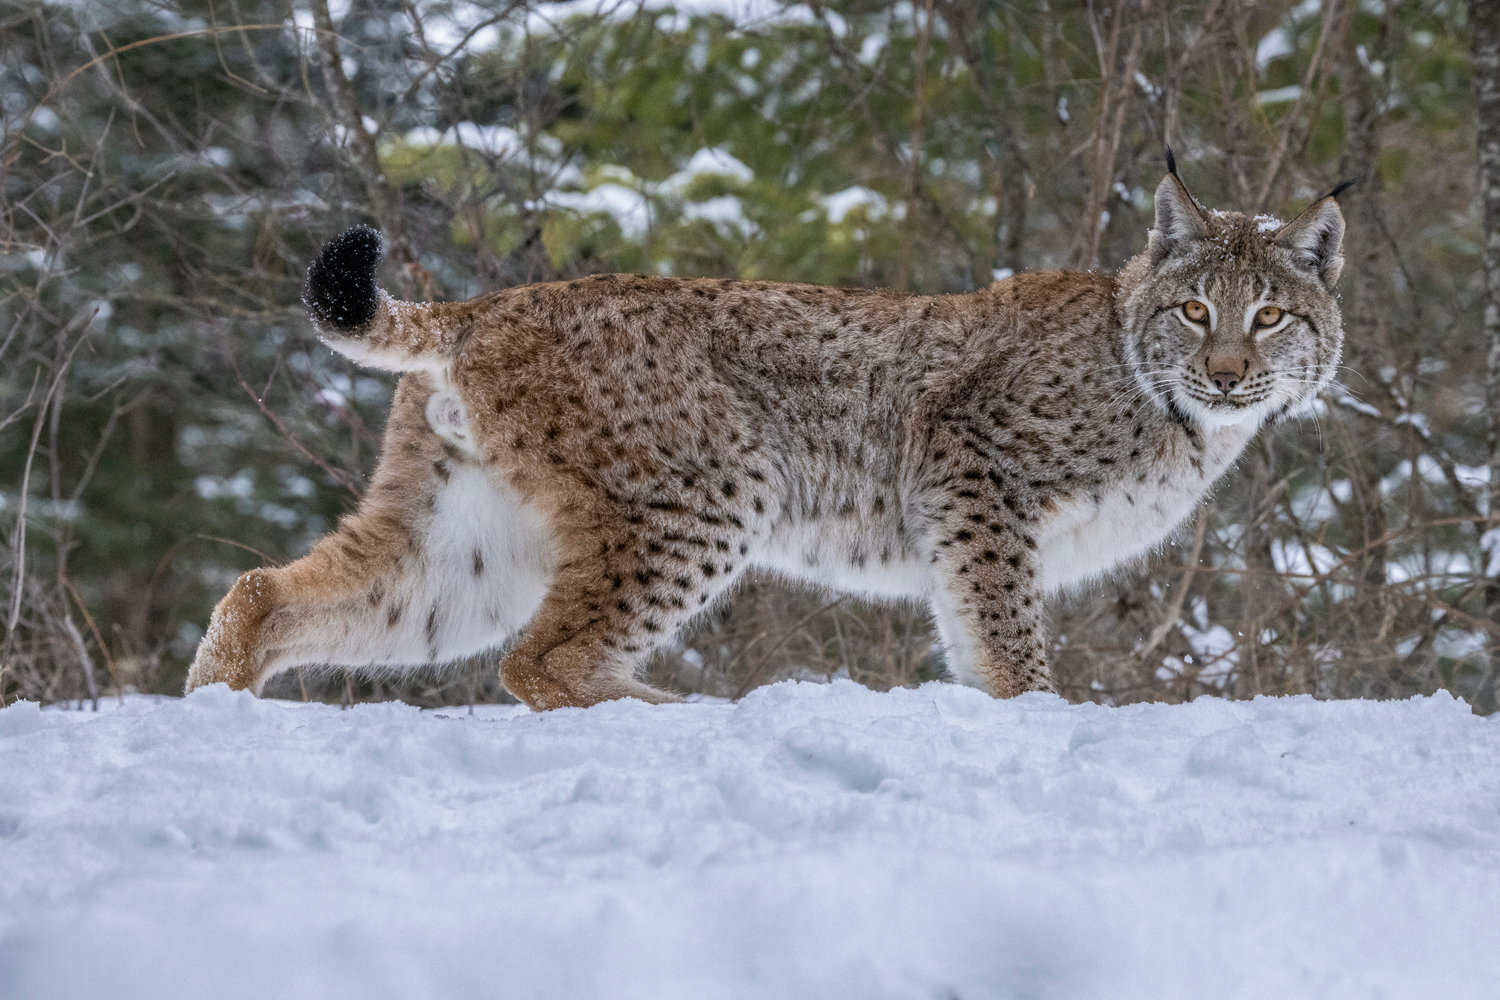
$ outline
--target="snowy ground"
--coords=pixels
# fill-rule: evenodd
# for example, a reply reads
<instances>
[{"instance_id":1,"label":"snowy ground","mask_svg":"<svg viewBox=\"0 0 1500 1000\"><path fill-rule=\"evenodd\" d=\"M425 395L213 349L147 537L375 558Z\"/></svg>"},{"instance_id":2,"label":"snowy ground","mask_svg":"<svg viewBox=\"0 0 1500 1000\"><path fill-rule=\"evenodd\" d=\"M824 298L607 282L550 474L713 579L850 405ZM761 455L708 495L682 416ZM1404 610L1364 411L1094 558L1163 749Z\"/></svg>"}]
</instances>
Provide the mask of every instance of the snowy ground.
<instances>
[{"instance_id":1,"label":"snowy ground","mask_svg":"<svg viewBox=\"0 0 1500 1000\"><path fill-rule=\"evenodd\" d=\"M852 685L781 684L755 692L737 705L620 703L535 716L512 708L423 712L396 704L341 709L261 701L214 687L184 700L132 699L96 714L12 706L0 712L0 997L167 997L952 998L1471 998L1500 996L1500 719L1481 719L1447 696L1396 703L1319 703L1303 698L1103 709L1036 695L1004 703L949 684L878 695Z\"/></svg>"}]
</instances>

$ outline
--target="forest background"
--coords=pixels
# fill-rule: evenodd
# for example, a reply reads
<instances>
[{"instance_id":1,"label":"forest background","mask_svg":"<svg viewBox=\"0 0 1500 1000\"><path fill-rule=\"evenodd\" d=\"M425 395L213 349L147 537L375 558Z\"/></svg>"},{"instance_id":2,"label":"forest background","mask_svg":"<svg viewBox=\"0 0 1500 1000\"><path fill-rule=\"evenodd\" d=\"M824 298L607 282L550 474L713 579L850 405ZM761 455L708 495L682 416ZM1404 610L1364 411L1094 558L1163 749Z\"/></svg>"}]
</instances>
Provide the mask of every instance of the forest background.
<instances>
[{"instance_id":1,"label":"forest background","mask_svg":"<svg viewBox=\"0 0 1500 1000\"><path fill-rule=\"evenodd\" d=\"M1290 216L1345 177L1361 178L1346 195L1345 369L1312 418L1266 431L1193 522L1146 566L1055 602L1053 667L1068 698L1116 702L1266 694L1395 697L1445 688L1492 712L1500 653L1500 535L1489 513L1490 482L1500 482L1492 418L1500 397L1500 307L1500 199L1500 4L1432 0L800 3L741 0L485 3L403 0L203 2L8 0L0 17L0 701L94 697L122 690L177 692L212 606L242 570L299 557L363 491L394 380L356 368L317 343L298 300L303 271L322 240L358 221L381 227L392 248L382 279L400 298L453 299L508 285L613 271L808 281L936 293L970 290L1022 269L1115 267L1142 247L1168 142L1191 189L1209 206ZM941 658L921 609L874 605L757 578L653 665L653 680L680 691L732 697L781 676L847 676L880 688L940 677ZM422 704L500 699L492 656L453 671L379 680L301 671L274 682L269 694L355 701L399 697Z\"/></svg>"}]
</instances>

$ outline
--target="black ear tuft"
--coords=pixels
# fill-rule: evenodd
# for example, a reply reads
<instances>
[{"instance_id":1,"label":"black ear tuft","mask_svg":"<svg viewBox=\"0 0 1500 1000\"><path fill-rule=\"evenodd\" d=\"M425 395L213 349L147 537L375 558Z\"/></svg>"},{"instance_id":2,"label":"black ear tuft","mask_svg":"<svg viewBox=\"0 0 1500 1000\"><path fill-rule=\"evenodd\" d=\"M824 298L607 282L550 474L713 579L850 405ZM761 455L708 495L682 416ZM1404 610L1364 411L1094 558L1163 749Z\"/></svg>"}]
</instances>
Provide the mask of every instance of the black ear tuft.
<instances>
[{"instance_id":1,"label":"black ear tuft","mask_svg":"<svg viewBox=\"0 0 1500 1000\"><path fill-rule=\"evenodd\" d=\"M1363 178L1359 177L1344 180L1328 193L1325 197L1336 199L1344 192L1359 182Z\"/></svg>"},{"instance_id":2,"label":"black ear tuft","mask_svg":"<svg viewBox=\"0 0 1500 1000\"><path fill-rule=\"evenodd\" d=\"M377 303L376 269L384 253L383 239L378 231L368 226L360 225L342 232L324 245L318 257L308 268L303 297L304 304L317 325L350 331L365 327L374 316Z\"/></svg>"},{"instance_id":3,"label":"black ear tuft","mask_svg":"<svg viewBox=\"0 0 1500 1000\"><path fill-rule=\"evenodd\" d=\"M1177 176L1178 172L1174 153L1169 144L1165 147L1165 153L1167 172L1173 176Z\"/></svg>"}]
</instances>

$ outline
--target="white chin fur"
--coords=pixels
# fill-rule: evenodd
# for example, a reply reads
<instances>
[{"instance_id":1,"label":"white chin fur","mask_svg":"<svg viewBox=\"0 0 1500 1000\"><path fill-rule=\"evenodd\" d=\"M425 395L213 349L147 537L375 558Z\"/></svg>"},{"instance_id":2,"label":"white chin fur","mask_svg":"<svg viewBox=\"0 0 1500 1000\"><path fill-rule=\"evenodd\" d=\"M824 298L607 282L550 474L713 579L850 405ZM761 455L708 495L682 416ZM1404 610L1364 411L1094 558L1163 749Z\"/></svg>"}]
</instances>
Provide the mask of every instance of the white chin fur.
<instances>
[{"instance_id":1,"label":"white chin fur","mask_svg":"<svg viewBox=\"0 0 1500 1000\"><path fill-rule=\"evenodd\" d=\"M1179 404L1202 429L1212 431L1241 425L1258 425L1265 414L1264 407L1258 406L1248 406L1231 409L1204 406L1193 399L1179 400Z\"/></svg>"}]
</instances>

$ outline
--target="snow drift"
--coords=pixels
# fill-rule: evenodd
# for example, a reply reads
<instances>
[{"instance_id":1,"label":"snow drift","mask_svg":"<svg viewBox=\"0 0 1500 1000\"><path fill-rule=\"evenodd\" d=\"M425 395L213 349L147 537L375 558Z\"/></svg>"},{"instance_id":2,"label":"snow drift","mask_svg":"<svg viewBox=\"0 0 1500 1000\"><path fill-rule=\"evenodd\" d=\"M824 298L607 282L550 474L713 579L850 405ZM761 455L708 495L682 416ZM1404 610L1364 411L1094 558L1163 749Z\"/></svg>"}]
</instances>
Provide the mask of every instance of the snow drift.
<instances>
[{"instance_id":1,"label":"snow drift","mask_svg":"<svg viewBox=\"0 0 1500 1000\"><path fill-rule=\"evenodd\" d=\"M0 997L280 997L850 998L1493 997L1500 971L1493 931L1500 908L1500 725L1444 695L1395 703L1321 703L1305 698L1102 708L1035 694L1005 702L950 684L878 694L847 683L762 688L737 704L615 704L536 715L505 708L424 712L398 704L339 708L260 701L216 686L182 700L132 698L96 714L9 706L0 721Z\"/></svg>"}]
</instances>

